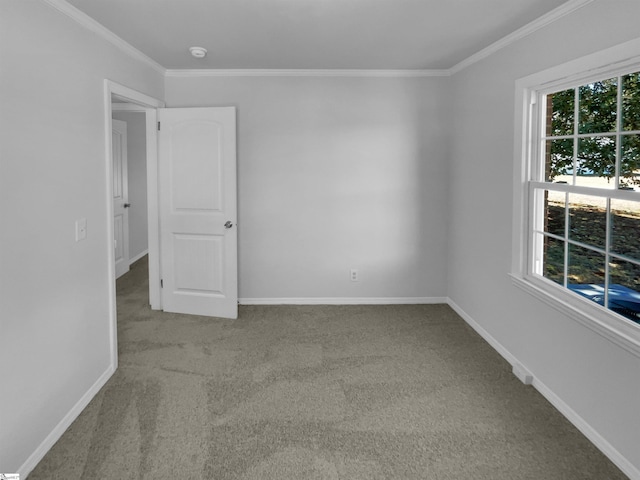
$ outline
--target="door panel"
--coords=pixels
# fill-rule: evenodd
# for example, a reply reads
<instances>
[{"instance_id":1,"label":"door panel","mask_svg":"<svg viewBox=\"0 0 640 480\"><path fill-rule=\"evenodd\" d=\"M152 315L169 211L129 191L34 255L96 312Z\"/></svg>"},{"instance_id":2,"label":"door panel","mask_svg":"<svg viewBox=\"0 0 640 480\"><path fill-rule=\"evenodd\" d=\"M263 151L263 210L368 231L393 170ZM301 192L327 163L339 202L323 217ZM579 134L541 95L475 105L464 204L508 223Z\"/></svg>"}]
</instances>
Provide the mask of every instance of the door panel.
<instances>
[{"instance_id":1,"label":"door panel","mask_svg":"<svg viewBox=\"0 0 640 480\"><path fill-rule=\"evenodd\" d=\"M172 205L174 209L184 211L206 210L220 212L222 208L222 197L225 187L221 182L222 159L221 150L223 138L222 124L216 123L205 123L195 120L189 120L176 125L173 129L172 136L172 149L176 152L180 152L181 161L172 163L172 180L173 184L172 195ZM196 143L192 141L194 137L201 140Z\"/></svg>"},{"instance_id":2,"label":"door panel","mask_svg":"<svg viewBox=\"0 0 640 480\"><path fill-rule=\"evenodd\" d=\"M127 124L123 121L112 119L112 155L113 177L114 240L115 262L116 279L129 271L129 228L128 199L127 142Z\"/></svg>"},{"instance_id":3,"label":"door panel","mask_svg":"<svg viewBox=\"0 0 640 480\"><path fill-rule=\"evenodd\" d=\"M211 294L222 294L224 289L223 284L223 253L224 237L212 235L183 235L175 234L174 239L176 291L196 293L203 292Z\"/></svg>"},{"instance_id":4,"label":"door panel","mask_svg":"<svg viewBox=\"0 0 640 480\"><path fill-rule=\"evenodd\" d=\"M235 107L219 108L192 108L158 109L160 125L159 140L160 227L162 287L162 302L164 311L231 318L237 318L236 147L235 122ZM225 227L226 222L232 223L230 228Z\"/></svg>"},{"instance_id":5,"label":"door panel","mask_svg":"<svg viewBox=\"0 0 640 480\"><path fill-rule=\"evenodd\" d=\"M127 263L124 254L124 234L123 229L124 219L124 215L120 214L116 214L114 217L114 245L116 269L116 278L117 278L128 271L126 267Z\"/></svg>"}]
</instances>

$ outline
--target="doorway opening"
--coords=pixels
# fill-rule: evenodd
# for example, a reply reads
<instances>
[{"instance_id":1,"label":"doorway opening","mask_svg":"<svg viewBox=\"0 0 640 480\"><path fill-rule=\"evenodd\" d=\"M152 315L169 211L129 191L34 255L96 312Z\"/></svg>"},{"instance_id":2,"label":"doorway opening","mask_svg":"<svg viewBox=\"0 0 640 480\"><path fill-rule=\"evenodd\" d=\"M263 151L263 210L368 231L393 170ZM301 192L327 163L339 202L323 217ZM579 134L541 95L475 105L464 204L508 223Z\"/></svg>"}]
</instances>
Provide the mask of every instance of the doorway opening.
<instances>
[{"instance_id":1,"label":"doorway opening","mask_svg":"<svg viewBox=\"0 0 640 480\"><path fill-rule=\"evenodd\" d=\"M116 280L128 272L131 264L148 254L148 223L147 198L145 112L130 110L131 104L121 103L117 99L113 99L112 107L113 139L112 143L114 230L115 235L114 242L116 269Z\"/></svg>"},{"instance_id":2,"label":"doorway opening","mask_svg":"<svg viewBox=\"0 0 640 480\"><path fill-rule=\"evenodd\" d=\"M116 185L114 172L113 153L114 118L128 121L127 134L130 130L135 134L127 139L144 147L144 153L137 153L138 170L135 174L135 182L131 187L136 188L137 221L134 234L136 238L133 246L130 235L129 246L135 247L127 262L148 256L149 302L151 309L161 310L160 289L158 190L157 174L158 170L157 151L157 108L165 107L163 102L109 80L105 80L104 98L107 183L107 204L108 218L107 231L110 313L110 336L111 358L113 365L117 368L117 315L116 292L116 268L117 246L115 242L117 228L114 224L116 210L114 206L114 195L121 186ZM133 205L131 194L126 202Z\"/></svg>"}]
</instances>

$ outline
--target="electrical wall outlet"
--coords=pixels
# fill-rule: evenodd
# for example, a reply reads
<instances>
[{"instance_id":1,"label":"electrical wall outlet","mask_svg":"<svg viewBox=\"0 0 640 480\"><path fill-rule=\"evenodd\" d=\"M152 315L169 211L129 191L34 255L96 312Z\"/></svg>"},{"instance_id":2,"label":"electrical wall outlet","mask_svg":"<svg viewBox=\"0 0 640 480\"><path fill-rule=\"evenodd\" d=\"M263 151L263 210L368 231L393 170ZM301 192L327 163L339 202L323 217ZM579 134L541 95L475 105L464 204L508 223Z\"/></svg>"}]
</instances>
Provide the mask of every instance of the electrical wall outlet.
<instances>
[{"instance_id":1,"label":"electrical wall outlet","mask_svg":"<svg viewBox=\"0 0 640 480\"><path fill-rule=\"evenodd\" d=\"M357 269L353 268L351 269L350 270L350 277L351 281L355 282L359 280L359 274Z\"/></svg>"}]
</instances>

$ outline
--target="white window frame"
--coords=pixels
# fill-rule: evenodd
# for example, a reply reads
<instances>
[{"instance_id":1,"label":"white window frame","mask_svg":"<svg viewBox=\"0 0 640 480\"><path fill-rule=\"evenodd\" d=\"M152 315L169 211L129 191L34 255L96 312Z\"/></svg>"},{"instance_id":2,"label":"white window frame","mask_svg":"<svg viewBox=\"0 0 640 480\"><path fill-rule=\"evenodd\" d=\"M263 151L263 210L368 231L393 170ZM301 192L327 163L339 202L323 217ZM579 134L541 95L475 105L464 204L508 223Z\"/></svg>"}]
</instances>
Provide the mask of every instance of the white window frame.
<instances>
[{"instance_id":1,"label":"white window frame","mask_svg":"<svg viewBox=\"0 0 640 480\"><path fill-rule=\"evenodd\" d=\"M623 318L610 310L539 275L533 275L534 263L533 224L535 220L533 213L535 200L533 193L536 188L544 188L545 183L539 182L534 169L539 168L538 153L540 142L539 132L541 123L539 101L547 94L640 70L640 38L519 79L516 83L515 104L514 178L512 267L511 276L514 284L518 287L640 358L640 325ZM639 192L615 191L616 197L640 200Z\"/></svg>"}]
</instances>

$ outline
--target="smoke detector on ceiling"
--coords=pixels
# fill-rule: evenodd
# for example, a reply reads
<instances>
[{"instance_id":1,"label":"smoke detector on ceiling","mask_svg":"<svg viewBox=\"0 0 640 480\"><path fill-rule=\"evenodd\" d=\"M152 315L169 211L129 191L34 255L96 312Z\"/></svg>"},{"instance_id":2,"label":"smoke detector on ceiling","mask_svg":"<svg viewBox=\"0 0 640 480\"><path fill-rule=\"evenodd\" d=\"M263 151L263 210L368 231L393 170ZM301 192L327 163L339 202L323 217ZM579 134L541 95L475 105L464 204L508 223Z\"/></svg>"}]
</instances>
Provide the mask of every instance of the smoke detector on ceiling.
<instances>
[{"instance_id":1,"label":"smoke detector on ceiling","mask_svg":"<svg viewBox=\"0 0 640 480\"><path fill-rule=\"evenodd\" d=\"M191 54L194 58L201 59L205 57L207 53L207 51L205 48L201 47L193 46L195 47L190 47L189 50Z\"/></svg>"}]
</instances>

